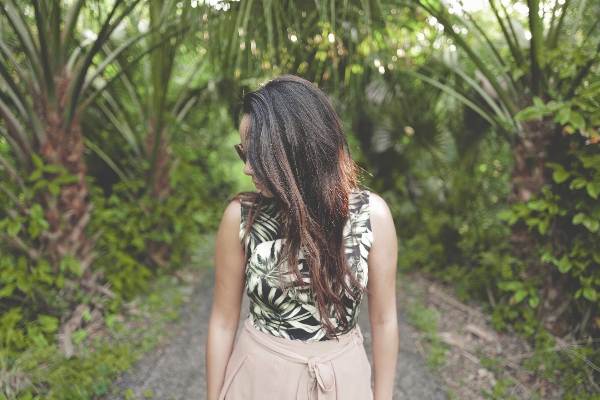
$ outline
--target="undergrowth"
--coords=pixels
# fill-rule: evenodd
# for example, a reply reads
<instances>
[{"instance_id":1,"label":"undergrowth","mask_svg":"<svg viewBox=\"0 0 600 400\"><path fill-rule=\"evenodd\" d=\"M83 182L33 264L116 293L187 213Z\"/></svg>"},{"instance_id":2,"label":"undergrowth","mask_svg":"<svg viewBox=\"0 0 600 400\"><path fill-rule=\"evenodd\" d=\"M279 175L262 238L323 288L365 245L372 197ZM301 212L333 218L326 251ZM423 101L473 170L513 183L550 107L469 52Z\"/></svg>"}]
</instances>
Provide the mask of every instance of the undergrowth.
<instances>
[{"instance_id":1,"label":"undergrowth","mask_svg":"<svg viewBox=\"0 0 600 400\"><path fill-rule=\"evenodd\" d=\"M479 348L476 353L481 367L493 373L497 380L491 391L484 390L480 393L483 398L494 400L500 399L511 400L518 398L508 394L507 389L516 385L514 380L515 368L516 374L526 381L533 378L544 380L549 384L560 386L561 398L572 400L600 400L600 392L594 375L599 372L600 356L592 347L591 339L567 344L554 337L543 327L538 324L534 333L526 335L532 346L533 350L524 354L518 361L511 361L509 370L512 374L507 375L507 362L516 354L507 354L496 356L485 355ZM408 278L402 288L410 300L402 302L410 324L420 332L418 345L425 354L428 367L432 372L440 372L447 365L449 345L441 341L437 334L438 321L442 314L423 305L423 294L414 289ZM527 399L542 399L545 395L538 389L531 389ZM455 391L447 388L447 394L450 399L459 399ZM518 335L513 326L509 334Z\"/></svg>"},{"instance_id":2,"label":"undergrowth","mask_svg":"<svg viewBox=\"0 0 600 400\"><path fill-rule=\"evenodd\" d=\"M171 326L179 317L178 309L190 300L190 284L173 276L164 275L151 284L151 293L140 297L127 304L127 318L116 318L98 335L84 339L77 344L73 356L67 359L55 343L42 347L30 347L16 357L11 357L4 351L0 356L0 386L3 391L0 395L0 400L20 399L29 400L39 399L58 400L87 400L109 393L111 389L111 384L118 374L131 368L133 363L142 355L172 336ZM202 240L203 247L212 248L212 240ZM195 276L200 272L196 269L188 272Z\"/></svg>"}]
</instances>

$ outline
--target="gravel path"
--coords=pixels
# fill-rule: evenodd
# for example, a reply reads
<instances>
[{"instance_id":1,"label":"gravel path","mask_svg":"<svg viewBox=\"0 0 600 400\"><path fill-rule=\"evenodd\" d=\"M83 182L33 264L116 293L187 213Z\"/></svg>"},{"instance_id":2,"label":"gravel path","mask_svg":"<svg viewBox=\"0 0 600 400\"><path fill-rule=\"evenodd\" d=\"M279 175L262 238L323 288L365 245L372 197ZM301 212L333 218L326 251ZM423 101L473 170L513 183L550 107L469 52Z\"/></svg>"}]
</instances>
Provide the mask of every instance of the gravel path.
<instances>
[{"instance_id":1,"label":"gravel path","mask_svg":"<svg viewBox=\"0 0 600 400\"><path fill-rule=\"evenodd\" d=\"M128 388L135 394L135 399L145 399L144 393L150 390L154 399L167 400L205 400L205 353L204 348L212 300L214 275L212 270L206 270L202 276L201 283L197 284L192 301L180 312L184 323L183 328L178 328L176 337L168 343L155 349L143 357L134 367L132 371L124 373L114 384L121 394ZM428 400L447 399L445 392L437 378L428 371L425 363L415 345L412 331L408 324L405 313L398 309L400 339L394 399L405 399ZM368 320L368 307L364 304L359 319L359 323L363 331L367 353L371 360L371 335ZM121 395L104 396L103 400L119 400L125 398Z\"/></svg>"}]
</instances>

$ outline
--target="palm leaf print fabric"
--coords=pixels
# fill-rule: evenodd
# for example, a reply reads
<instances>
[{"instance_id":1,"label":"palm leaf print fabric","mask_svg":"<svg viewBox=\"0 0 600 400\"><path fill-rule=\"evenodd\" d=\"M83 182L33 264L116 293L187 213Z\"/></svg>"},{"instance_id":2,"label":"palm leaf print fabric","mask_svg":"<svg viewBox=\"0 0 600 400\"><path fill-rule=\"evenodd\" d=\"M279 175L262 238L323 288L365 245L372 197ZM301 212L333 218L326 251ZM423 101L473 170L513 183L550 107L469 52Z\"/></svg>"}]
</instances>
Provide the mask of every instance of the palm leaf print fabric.
<instances>
[{"instance_id":1,"label":"palm leaf print fabric","mask_svg":"<svg viewBox=\"0 0 600 400\"><path fill-rule=\"evenodd\" d=\"M310 293L308 269L301 251L299 255L299 268L305 285L291 289L286 263L277 263L283 246L281 209L277 201L273 199L263 198L261 208L248 233L245 248L248 259L245 270L246 278L246 290L250 300L249 320L260 331L282 338L309 341L328 340L326 332L321 326L318 310ZM362 286L366 287L368 279L368 269L367 260L373 239L370 220L369 199L369 191L351 193L349 219L344 230L345 252L354 275ZM361 301L353 301L351 297L346 297L345 302L349 330L355 327ZM240 229L240 242L244 240L248 216L253 202L242 200L242 219ZM338 325L332 310L330 318L334 326Z\"/></svg>"}]
</instances>

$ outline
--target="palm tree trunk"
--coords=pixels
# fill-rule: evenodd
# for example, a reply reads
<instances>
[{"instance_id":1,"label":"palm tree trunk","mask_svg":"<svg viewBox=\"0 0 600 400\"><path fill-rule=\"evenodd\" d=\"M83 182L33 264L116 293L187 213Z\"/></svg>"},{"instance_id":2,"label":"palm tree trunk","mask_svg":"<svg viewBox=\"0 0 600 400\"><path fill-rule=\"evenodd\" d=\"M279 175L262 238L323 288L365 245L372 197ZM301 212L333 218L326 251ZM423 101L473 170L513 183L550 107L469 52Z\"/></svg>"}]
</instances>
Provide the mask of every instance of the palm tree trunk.
<instances>
[{"instance_id":1,"label":"palm tree trunk","mask_svg":"<svg viewBox=\"0 0 600 400\"><path fill-rule=\"evenodd\" d=\"M79 118L74 118L69 126L64 128L63 119L65 110L62 106L64 98L68 95L67 90L69 79L65 76L55 79L56 85L57 102L45 103L43 97L39 95L35 111L44 123L46 133L44 142L38 143L38 150L46 164L58 165L66 169L69 174L77 177L77 182L61 185L60 192L56 197L48 191L39 194L36 200L40 202L45 211L45 217L50 226L47 234L43 235L42 240L43 254L58 272L60 261L69 254L75 256L82 264L82 274L91 261L90 255L95 241L89 241L86 237L85 229L89 220L91 207L88 203L89 188L85 180L87 169L83 156L84 150L83 138ZM50 181L56 178L58 174L50 174L45 178Z\"/></svg>"}]
</instances>

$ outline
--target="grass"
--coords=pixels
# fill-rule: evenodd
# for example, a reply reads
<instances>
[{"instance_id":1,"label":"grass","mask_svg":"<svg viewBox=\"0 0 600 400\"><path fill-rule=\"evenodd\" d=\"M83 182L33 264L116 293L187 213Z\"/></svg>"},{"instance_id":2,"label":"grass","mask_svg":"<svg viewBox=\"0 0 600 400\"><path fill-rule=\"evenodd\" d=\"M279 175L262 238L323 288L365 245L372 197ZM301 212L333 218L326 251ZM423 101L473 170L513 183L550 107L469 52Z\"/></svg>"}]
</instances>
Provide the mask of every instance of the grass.
<instances>
[{"instance_id":1,"label":"grass","mask_svg":"<svg viewBox=\"0 0 600 400\"><path fill-rule=\"evenodd\" d=\"M407 313L409 323L422 333L418 338L419 342L418 345L426 358L428 368L432 371L436 371L445 364L447 360L446 355L449 345L442 343L437 335L437 323L439 316L438 312L430 309L423 305L422 299L423 294L418 292L407 280L401 277L402 287L402 291L409 294L410 300L404 306Z\"/></svg>"}]
</instances>

